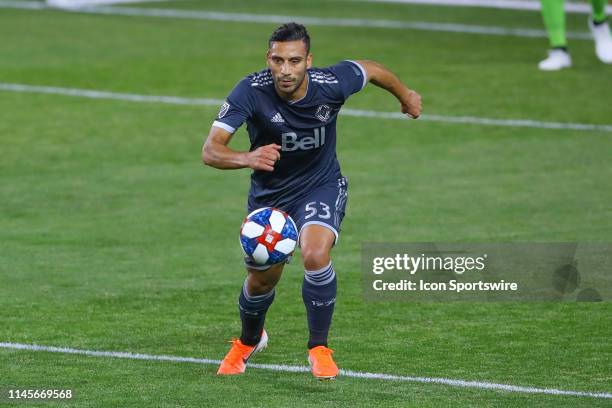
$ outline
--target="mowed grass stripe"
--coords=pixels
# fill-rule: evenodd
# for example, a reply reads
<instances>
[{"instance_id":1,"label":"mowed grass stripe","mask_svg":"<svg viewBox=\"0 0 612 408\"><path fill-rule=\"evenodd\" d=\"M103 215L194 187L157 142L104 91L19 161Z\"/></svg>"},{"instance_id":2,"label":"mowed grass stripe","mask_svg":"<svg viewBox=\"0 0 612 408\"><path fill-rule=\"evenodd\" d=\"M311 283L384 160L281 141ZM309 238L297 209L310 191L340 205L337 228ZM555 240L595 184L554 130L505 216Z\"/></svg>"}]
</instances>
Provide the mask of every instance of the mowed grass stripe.
<instances>
[{"instance_id":1,"label":"mowed grass stripe","mask_svg":"<svg viewBox=\"0 0 612 408\"><path fill-rule=\"evenodd\" d=\"M158 103L178 105L213 106L219 106L223 103L223 99L207 98L192 98L176 96L145 95L82 89L7 83L0 83L0 91L7 91L25 93L49 94L96 99L103 99L150 103ZM567 130L590 131L612 132L612 124L596 124L561 122L547 122L530 119L500 119L469 116L450 116L431 114L423 114L419 120L450 123L471 124L489 126L518 127ZM401 120L406 119L406 115L396 112L388 112L352 109L345 108L341 111L341 115L367 118Z\"/></svg>"},{"instance_id":2,"label":"mowed grass stripe","mask_svg":"<svg viewBox=\"0 0 612 408\"><path fill-rule=\"evenodd\" d=\"M606 392L592 392L565 390L554 388L543 388L520 386L479 381L471 381L459 379L437 378L405 376L381 373L373 373L348 370L341 370L341 376L364 379L411 382L446 385L458 387L482 389L521 393L598 398L607 399L612 399L612 393ZM220 364L221 360L163 355L155 355L127 352L84 350L65 347L43 346L32 344L26 344L6 342L0 342L0 348L8 349L82 355L97 357L119 358L140 360L161 361L215 365ZM272 364L255 364L249 363L249 367L254 368L282 372L289 372L294 373L310 371L310 367Z\"/></svg>"},{"instance_id":3,"label":"mowed grass stripe","mask_svg":"<svg viewBox=\"0 0 612 408\"><path fill-rule=\"evenodd\" d=\"M213 11L143 8L98 6L65 9L71 12L94 14L145 17L184 19L244 23L280 24L290 21L297 21L305 25L339 27L396 29L488 35L534 38L547 38L546 30L527 28L510 28L495 26L489 26L418 21L405 21L381 19L295 16L269 14L236 13ZM44 10L48 8L40 2L24 1L0 0L0 7L33 10ZM591 34L584 32L567 32L566 36L571 39L584 40L592 40Z\"/></svg>"}]
</instances>

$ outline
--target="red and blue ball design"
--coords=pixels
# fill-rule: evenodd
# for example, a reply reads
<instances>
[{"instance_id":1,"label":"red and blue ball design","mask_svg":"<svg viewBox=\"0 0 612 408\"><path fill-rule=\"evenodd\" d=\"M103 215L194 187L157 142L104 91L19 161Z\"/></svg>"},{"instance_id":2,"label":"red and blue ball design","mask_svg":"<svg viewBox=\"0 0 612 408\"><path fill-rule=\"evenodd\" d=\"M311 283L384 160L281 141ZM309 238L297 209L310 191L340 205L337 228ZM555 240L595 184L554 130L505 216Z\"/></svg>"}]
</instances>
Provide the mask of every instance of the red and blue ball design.
<instances>
[{"instance_id":1,"label":"red and blue ball design","mask_svg":"<svg viewBox=\"0 0 612 408\"><path fill-rule=\"evenodd\" d=\"M293 253L298 239L298 233L296 225L289 215L281 210L270 207L264 207L251 212L245 219L241 227L240 234L240 241L243 251L252 263L259 266L267 266L283 262Z\"/></svg>"}]
</instances>

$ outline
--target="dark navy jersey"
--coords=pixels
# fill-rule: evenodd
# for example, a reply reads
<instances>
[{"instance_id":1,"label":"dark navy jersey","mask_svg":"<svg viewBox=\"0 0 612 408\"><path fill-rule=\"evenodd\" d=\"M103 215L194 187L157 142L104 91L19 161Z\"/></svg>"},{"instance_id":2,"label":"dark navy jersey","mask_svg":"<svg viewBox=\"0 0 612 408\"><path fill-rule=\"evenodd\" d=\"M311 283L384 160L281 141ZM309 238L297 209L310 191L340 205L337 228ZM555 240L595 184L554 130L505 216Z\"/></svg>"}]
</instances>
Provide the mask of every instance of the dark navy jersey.
<instances>
[{"instance_id":1,"label":"dark navy jersey","mask_svg":"<svg viewBox=\"0 0 612 408\"><path fill-rule=\"evenodd\" d=\"M338 180L342 176L336 154L336 121L340 108L350 95L362 89L367 82L365 69L355 61L344 61L326 68L312 68L307 71L308 88L302 99L289 102L282 99L276 92L271 73L268 69L249 75L239 82L225 101L213 125L233 133L246 121L252 151L262 146L274 143L281 145L280 160L276 163L272 172L256 171L252 172L250 196L260 203L289 202L300 197L309 190Z\"/></svg>"}]
</instances>

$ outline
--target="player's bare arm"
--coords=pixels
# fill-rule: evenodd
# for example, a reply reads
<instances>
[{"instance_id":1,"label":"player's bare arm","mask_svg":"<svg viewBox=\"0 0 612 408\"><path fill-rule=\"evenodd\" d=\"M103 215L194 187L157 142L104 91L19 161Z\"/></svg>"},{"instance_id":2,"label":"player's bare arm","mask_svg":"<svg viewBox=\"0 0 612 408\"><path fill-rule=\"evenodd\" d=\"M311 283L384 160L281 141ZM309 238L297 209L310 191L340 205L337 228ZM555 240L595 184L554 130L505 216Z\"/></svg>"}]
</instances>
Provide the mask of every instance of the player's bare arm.
<instances>
[{"instance_id":1,"label":"player's bare arm","mask_svg":"<svg viewBox=\"0 0 612 408\"><path fill-rule=\"evenodd\" d=\"M209 134L202 150L202 159L205 164L220 169L231 169L250 168L254 170L273 171L275 162L280 159L280 152L281 146L276 144L271 144L263 146L249 152L242 152L236 151L228 147L233 134L219 127L212 126Z\"/></svg>"},{"instance_id":2,"label":"player's bare arm","mask_svg":"<svg viewBox=\"0 0 612 408\"><path fill-rule=\"evenodd\" d=\"M365 69L368 81L379 87L383 88L395 96L401 104L401 112L415 119L421 115L422 109L421 96L415 91L410 89L403 84L396 75L379 63L367 60L359 60L358 63Z\"/></svg>"}]
</instances>

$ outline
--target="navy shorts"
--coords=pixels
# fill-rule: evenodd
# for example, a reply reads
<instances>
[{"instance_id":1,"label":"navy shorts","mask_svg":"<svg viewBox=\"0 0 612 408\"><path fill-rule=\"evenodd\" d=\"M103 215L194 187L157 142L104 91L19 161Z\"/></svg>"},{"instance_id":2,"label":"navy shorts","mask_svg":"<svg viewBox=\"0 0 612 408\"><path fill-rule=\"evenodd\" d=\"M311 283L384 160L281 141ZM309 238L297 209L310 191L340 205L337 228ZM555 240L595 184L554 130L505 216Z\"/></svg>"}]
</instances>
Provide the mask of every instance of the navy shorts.
<instances>
[{"instance_id":1,"label":"navy shorts","mask_svg":"<svg viewBox=\"0 0 612 408\"><path fill-rule=\"evenodd\" d=\"M322 185L308 192L299 199L286 203L267 202L267 203L258 202L249 196L248 207L248 213L263 207L274 207L286 212L292 217L300 233L305 226L314 224L323 226L331 230L335 234L335 239L334 243L337 243L340 230L340 226L345 214L348 192L347 193L348 185L346 177L341 177L336 181ZM247 266L252 267L248 262Z\"/></svg>"}]
</instances>

